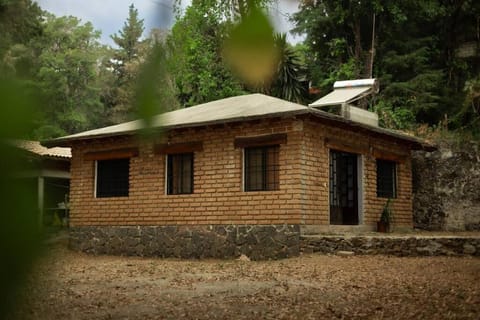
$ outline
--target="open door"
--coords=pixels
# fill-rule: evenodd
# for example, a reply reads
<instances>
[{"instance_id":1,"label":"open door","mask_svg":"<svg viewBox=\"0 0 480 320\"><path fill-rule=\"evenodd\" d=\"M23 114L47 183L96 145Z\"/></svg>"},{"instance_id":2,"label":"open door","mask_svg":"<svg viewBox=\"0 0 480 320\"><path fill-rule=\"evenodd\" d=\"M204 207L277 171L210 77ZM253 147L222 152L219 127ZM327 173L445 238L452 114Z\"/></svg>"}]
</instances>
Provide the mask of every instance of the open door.
<instances>
[{"instance_id":1,"label":"open door","mask_svg":"<svg viewBox=\"0 0 480 320\"><path fill-rule=\"evenodd\" d=\"M341 151L331 150L330 153L329 176L329 189L330 211L330 224L337 225L358 225L359 221L358 205L357 160L358 155Z\"/></svg>"}]
</instances>

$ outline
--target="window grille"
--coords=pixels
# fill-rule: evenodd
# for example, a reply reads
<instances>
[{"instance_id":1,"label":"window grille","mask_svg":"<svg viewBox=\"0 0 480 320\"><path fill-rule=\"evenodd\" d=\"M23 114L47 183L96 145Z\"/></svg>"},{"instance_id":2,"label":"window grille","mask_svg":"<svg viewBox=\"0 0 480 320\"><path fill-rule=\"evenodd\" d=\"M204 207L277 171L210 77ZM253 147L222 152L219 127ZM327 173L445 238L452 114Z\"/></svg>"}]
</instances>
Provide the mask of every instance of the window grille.
<instances>
[{"instance_id":1,"label":"window grille","mask_svg":"<svg viewBox=\"0 0 480 320\"><path fill-rule=\"evenodd\" d=\"M244 149L245 186L245 191L264 191L279 190L279 146L267 146L263 147L253 147Z\"/></svg>"}]
</instances>

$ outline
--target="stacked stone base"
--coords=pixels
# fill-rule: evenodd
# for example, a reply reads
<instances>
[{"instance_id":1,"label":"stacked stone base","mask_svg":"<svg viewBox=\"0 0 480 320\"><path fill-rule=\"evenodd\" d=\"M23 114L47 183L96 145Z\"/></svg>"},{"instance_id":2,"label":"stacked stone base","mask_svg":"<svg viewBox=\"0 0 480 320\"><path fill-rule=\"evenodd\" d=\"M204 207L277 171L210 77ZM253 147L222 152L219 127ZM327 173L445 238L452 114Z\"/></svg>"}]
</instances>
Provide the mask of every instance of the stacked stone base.
<instances>
[{"instance_id":1,"label":"stacked stone base","mask_svg":"<svg viewBox=\"0 0 480 320\"><path fill-rule=\"evenodd\" d=\"M297 256L301 253L312 253L335 254L340 251L351 251L357 254L383 254L399 256L471 255L480 257L480 235L472 236L432 236L378 235L353 236L331 235L300 235L300 225L211 225L207 226L100 226L74 227L70 229L69 245L71 249L94 254L103 254L137 256L152 256L166 258L197 259L210 258L233 259L243 254L254 260L280 259Z\"/></svg>"},{"instance_id":2,"label":"stacked stone base","mask_svg":"<svg viewBox=\"0 0 480 320\"><path fill-rule=\"evenodd\" d=\"M357 236L353 237L335 236L325 236L318 235L314 236L301 236L301 252L306 253L312 253L316 252L326 254L334 254L340 251L350 251L356 254L380 254L400 256L433 256L446 255L450 256L465 255L480 256L480 236L472 237L451 236L427 237L387 236Z\"/></svg>"},{"instance_id":3,"label":"stacked stone base","mask_svg":"<svg viewBox=\"0 0 480 320\"><path fill-rule=\"evenodd\" d=\"M104 226L71 227L69 245L71 249L94 254L104 254L138 256L146 256L169 257L189 259L216 258L235 258L243 254L254 260L278 259L296 256L300 253L300 229L298 225L212 225L208 226Z\"/></svg>"}]
</instances>

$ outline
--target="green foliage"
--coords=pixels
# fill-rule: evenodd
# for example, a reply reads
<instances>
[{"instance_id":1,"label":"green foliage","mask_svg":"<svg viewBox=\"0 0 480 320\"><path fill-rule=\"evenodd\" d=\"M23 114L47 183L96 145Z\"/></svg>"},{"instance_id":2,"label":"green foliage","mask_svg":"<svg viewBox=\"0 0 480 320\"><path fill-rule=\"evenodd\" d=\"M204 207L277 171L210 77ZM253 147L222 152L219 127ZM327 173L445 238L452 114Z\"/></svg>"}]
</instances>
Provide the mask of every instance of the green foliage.
<instances>
[{"instance_id":1,"label":"green foliage","mask_svg":"<svg viewBox=\"0 0 480 320\"><path fill-rule=\"evenodd\" d=\"M40 17L42 12L37 3L30 0L16 0L12 1L6 0L0 0L0 61L2 60L6 52L14 45L27 45L30 40L41 35L42 31L41 21Z\"/></svg>"},{"instance_id":2,"label":"green foliage","mask_svg":"<svg viewBox=\"0 0 480 320\"><path fill-rule=\"evenodd\" d=\"M137 111L137 115L146 122L147 127L146 134L150 133L148 129L153 116L166 111L177 109L178 104L172 82L167 70L166 55L166 50L163 44L157 42L153 47L147 60L142 66L140 71L139 78L135 93L135 106Z\"/></svg>"},{"instance_id":3,"label":"green foliage","mask_svg":"<svg viewBox=\"0 0 480 320\"><path fill-rule=\"evenodd\" d=\"M274 36L273 28L264 11L265 6L272 1L228 1L205 0L192 2L183 15L178 15L177 20L167 41L169 50L169 68L174 77L180 104L188 106L244 93L247 88L251 91L259 91L296 102L304 101L306 82L304 67L298 55L286 42L285 36Z\"/></svg>"},{"instance_id":4,"label":"green foliage","mask_svg":"<svg viewBox=\"0 0 480 320\"><path fill-rule=\"evenodd\" d=\"M356 65L348 69L355 72L353 75L350 71L348 75L358 79L364 70L364 61L368 56L370 38L368 36L370 29L365 28L369 19L371 20L374 10L372 2L356 1L345 1L341 2L330 0L325 1L306 1L301 3L300 10L293 18L296 24L295 32L307 34L305 42L308 46L310 51L307 61L311 77L315 85L320 85L326 78L333 78L329 74L336 71L338 66L346 63Z\"/></svg>"},{"instance_id":5,"label":"green foliage","mask_svg":"<svg viewBox=\"0 0 480 320\"><path fill-rule=\"evenodd\" d=\"M3 49L0 49L0 77L7 79L14 77L22 80L21 85L25 93L39 102L39 107L33 110L36 123L36 128L27 135L39 139L48 138L87 129L97 125L102 111L102 105L99 99L97 64L100 50L100 46L98 42L99 32L94 30L90 23L80 24L79 20L73 17L66 17L58 18L48 13L41 11L37 4L26 0L4 1L0 3L0 25L4 32L1 33Z\"/></svg>"},{"instance_id":6,"label":"green foliage","mask_svg":"<svg viewBox=\"0 0 480 320\"><path fill-rule=\"evenodd\" d=\"M465 94L465 99L458 113L454 115L452 122L454 123L454 127L460 130L467 130L471 132L478 137L480 137L480 76L466 81L464 90Z\"/></svg>"},{"instance_id":7,"label":"green foliage","mask_svg":"<svg viewBox=\"0 0 480 320\"><path fill-rule=\"evenodd\" d=\"M373 76L380 79L381 91L377 99L381 104L378 109L384 110L393 121L384 121L398 128L407 127L413 113L416 122L434 125L444 118L446 114L452 128L469 127L470 109L461 107L466 95L463 90L466 81L476 77L480 71L478 64L461 57L457 53L462 44L469 41L478 41L478 17L480 13L480 1L461 1L443 2L434 0L424 1L413 0L403 1L345 1L321 0L301 2L300 11L292 17L296 25L295 32L306 34L305 44L309 49L306 55L306 62L313 85L321 88L323 92L328 92L333 82L339 80L369 77L372 70ZM370 69L372 54L374 54L373 70ZM371 31L375 24L375 34ZM372 36L374 49L372 53Z\"/></svg>"},{"instance_id":8,"label":"green foliage","mask_svg":"<svg viewBox=\"0 0 480 320\"><path fill-rule=\"evenodd\" d=\"M0 155L0 167L2 171L2 177L0 181L0 201L2 205L2 220L0 224L0 318L4 320L9 312L19 306L17 299L28 272L30 272L34 263L40 252L41 237L38 227L35 193L33 186L15 176L23 170L34 169L29 167L29 163L23 161L18 149L10 147L4 140L24 136L31 130L31 119L34 103L25 95L21 84L11 78L7 80L0 79Z\"/></svg>"},{"instance_id":9,"label":"green foliage","mask_svg":"<svg viewBox=\"0 0 480 320\"><path fill-rule=\"evenodd\" d=\"M389 103L382 100L374 106L374 111L378 114L379 118L379 124L383 127L400 130L409 130L414 126L415 122L415 116L411 109L405 108L395 108Z\"/></svg>"},{"instance_id":10,"label":"green foliage","mask_svg":"<svg viewBox=\"0 0 480 320\"><path fill-rule=\"evenodd\" d=\"M438 36L433 29L434 21L438 19L442 8L433 0L429 5L416 5L412 2L403 3L396 7L397 11L388 14L396 14L400 23L383 27L379 32L378 38L382 37L383 41L379 41L377 48L377 70L383 88L380 98L385 100L395 108L406 108L412 110L418 122L437 123L444 114L440 88L444 87L444 71L436 60L440 54ZM382 22L388 17L381 14L378 22ZM402 17L408 15L408 20Z\"/></svg>"},{"instance_id":11,"label":"green foliage","mask_svg":"<svg viewBox=\"0 0 480 320\"><path fill-rule=\"evenodd\" d=\"M118 45L121 50L118 50L115 57L118 61L120 65L132 60L138 56L139 50L138 46L140 37L141 37L144 30L144 20L138 18L138 11L132 3L129 7L129 15L123 27L119 32L119 35L115 34L111 36L116 45Z\"/></svg>"},{"instance_id":12,"label":"green foliage","mask_svg":"<svg viewBox=\"0 0 480 320\"><path fill-rule=\"evenodd\" d=\"M380 221L387 224L391 223L393 220L393 211L391 207L391 204L393 200L390 197L385 204L382 210Z\"/></svg>"},{"instance_id":13,"label":"green foliage","mask_svg":"<svg viewBox=\"0 0 480 320\"><path fill-rule=\"evenodd\" d=\"M230 25L229 21L222 20L224 16L218 1L194 1L186 10L183 16L178 18L167 40L168 56L168 66L176 87L178 100L182 106L189 106L227 97L240 94L244 92L240 83L225 66L222 59L221 48L223 40Z\"/></svg>"},{"instance_id":14,"label":"green foliage","mask_svg":"<svg viewBox=\"0 0 480 320\"><path fill-rule=\"evenodd\" d=\"M138 15L138 11L133 4L129 6L129 15L122 29L118 33L111 36L118 48L109 50L105 63L109 68L103 71L104 81L102 96L103 101L107 111L107 120L106 124L115 124L127 121L132 120L135 115L135 95L136 85L140 68L146 57L150 49L149 44L145 41L141 41L141 37L144 29L143 19L139 19Z\"/></svg>"},{"instance_id":15,"label":"green foliage","mask_svg":"<svg viewBox=\"0 0 480 320\"><path fill-rule=\"evenodd\" d=\"M99 96L97 61L101 48L98 42L100 33L94 30L91 23L81 24L79 19L72 17L62 17L58 18L45 12L44 17L44 30L42 36L32 41L31 47L39 53L36 59L37 71L34 77L38 91L41 92L43 121L39 124L35 134L38 139L47 138L53 135L72 133L95 127L103 109Z\"/></svg>"},{"instance_id":16,"label":"green foliage","mask_svg":"<svg viewBox=\"0 0 480 320\"><path fill-rule=\"evenodd\" d=\"M0 1L0 78L7 79L13 76L25 79L30 78L34 71L33 60L36 53L28 46L31 40L41 35L43 30L41 22L41 16L42 12L36 3L28 0L18 0L14 1Z\"/></svg>"},{"instance_id":17,"label":"green foliage","mask_svg":"<svg viewBox=\"0 0 480 320\"><path fill-rule=\"evenodd\" d=\"M223 44L223 53L227 62L230 67L248 86L253 87L263 84L269 84L273 80L279 61L279 48L275 44L275 40L273 27L270 22L263 9L253 5L249 10L247 14L241 17L228 32L227 36Z\"/></svg>"},{"instance_id":18,"label":"green foliage","mask_svg":"<svg viewBox=\"0 0 480 320\"><path fill-rule=\"evenodd\" d=\"M349 58L345 63L342 63L335 68L332 68L329 73L325 75L326 77L321 81L319 85L323 88L331 88L335 81L341 80L356 79L360 73L358 64L357 60L353 58Z\"/></svg>"},{"instance_id":19,"label":"green foliage","mask_svg":"<svg viewBox=\"0 0 480 320\"><path fill-rule=\"evenodd\" d=\"M274 38L276 50L278 51L279 59L275 72L272 83L266 84L261 90L261 91L276 97L295 102L300 103L304 101L307 94L306 90L308 85L306 79L306 71L302 62L300 54L286 42L286 34L276 34Z\"/></svg>"},{"instance_id":20,"label":"green foliage","mask_svg":"<svg viewBox=\"0 0 480 320\"><path fill-rule=\"evenodd\" d=\"M201 6L205 7L216 8L213 10L220 14L219 19L225 21L234 21L242 18L246 16L251 13L251 8L255 7L260 8L265 8L269 4L277 0L225 0L221 1L217 0L192 0L192 6L197 7ZM177 14L177 20L182 16L181 7L182 0L174 0L174 10Z\"/></svg>"}]
</instances>

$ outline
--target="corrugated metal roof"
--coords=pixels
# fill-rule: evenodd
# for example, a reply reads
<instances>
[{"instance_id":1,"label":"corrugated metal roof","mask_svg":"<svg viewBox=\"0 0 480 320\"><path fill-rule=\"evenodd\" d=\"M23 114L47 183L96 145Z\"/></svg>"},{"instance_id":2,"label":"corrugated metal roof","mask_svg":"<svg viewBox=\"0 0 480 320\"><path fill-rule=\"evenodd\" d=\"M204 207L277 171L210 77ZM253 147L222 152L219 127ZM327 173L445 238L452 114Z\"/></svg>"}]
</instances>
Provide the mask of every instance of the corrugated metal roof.
<instances>
[{"instance_id":1,"label":"corrugated metal roof","mask_svg":"<svg viewBox=\"0 0 480 320\"><path fill-rule=\"evenodd\" d=\"M319 107L333 105L337 105L345 103L349 103L358 98L362 96L373 89L370 87L353 87L351 88L341 88L337 89L316 101L308 105L314 107Z\"/></svg>"},{"instance_id":2,"label":"corrugated metal roof","mask_svg":"<svg viewBox=\"0 0 480 320\"><path fill-rule=\"evenodd\" d=\"M333 114L298 104L261 94L251 94L232 97L210 102L187 108L173 111L153 117L151 125L154 128L168 129L190 127L195 127L214 124L235 122L258 119L308 114L337 123L366 130L393 137L416 144L420 147L429 145L419 139L396 131L371 126L354 122ZM41 144L48 146L68 146L75 141L114 136L135 134L139 130L144 128L144 123L141 119L116 125L83 132L46 141Z\"/></svg>"},{"instance_id":3,"label":"corrugated metal roof","mask_svg":"<svg viewBox=\"0 0 480 320\"><path fill-rule=\"evenodd\" d=\"M41 145L39 141L23 140L12 140L11 143L15 146L19 148L32 153L39 156L46 157L50 157L63 158L67 159L71 158L71 148L67 147L56 147L48 148Z\"/></svg>"}]
</instances>

